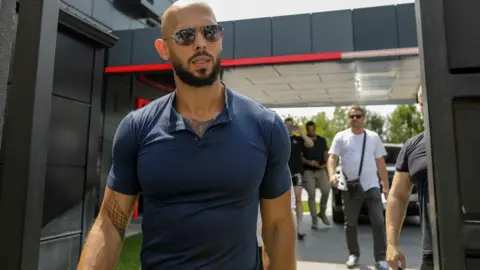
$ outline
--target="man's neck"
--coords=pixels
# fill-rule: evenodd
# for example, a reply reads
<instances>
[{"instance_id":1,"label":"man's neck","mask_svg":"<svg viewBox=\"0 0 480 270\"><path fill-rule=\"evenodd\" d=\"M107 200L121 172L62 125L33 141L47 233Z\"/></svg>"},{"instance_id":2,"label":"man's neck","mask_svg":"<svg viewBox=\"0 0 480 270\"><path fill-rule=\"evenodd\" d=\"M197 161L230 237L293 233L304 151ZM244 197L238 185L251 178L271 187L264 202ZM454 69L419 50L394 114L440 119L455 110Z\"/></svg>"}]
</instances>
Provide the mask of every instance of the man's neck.
<instances>
[{"instance_id":1,"label":"man's neck","mask_svg":"<svg viewBox=\"0 0 480 270\"><path fill-rule=\"evenodd\" d=\"M225 93L223 84L218 80L210 86L204 87L194 87L185 84L177 79L175 79L177 87L176 92L176 108L179 113L189 118L193 118L196 120L209 120L216 117L223 109L225 105Z\"/></svg>"},{"instance_id":2,"label":"man's neck","mask_svg":"<svg viewBox=\"0 0 480 270\"><path fill-rule=\"evenodd\" d=\"M362 128L353 128L352 126L351 130L353 134L357 135L362 134L364 133L364 129Z\"/></svg>"}]
</instances>

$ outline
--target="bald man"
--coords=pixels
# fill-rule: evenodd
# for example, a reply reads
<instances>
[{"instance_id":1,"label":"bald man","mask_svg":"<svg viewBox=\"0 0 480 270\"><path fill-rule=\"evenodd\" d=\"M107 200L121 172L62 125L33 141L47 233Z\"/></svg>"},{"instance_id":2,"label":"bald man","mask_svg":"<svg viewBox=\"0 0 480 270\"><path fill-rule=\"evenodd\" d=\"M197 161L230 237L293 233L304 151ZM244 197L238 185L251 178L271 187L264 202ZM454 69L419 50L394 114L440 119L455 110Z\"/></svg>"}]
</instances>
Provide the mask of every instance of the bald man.
<instances>
[{"instance_id":1,"label":"bald man","mask_svg":"<svg viewBox=\"0 0 480 270\"><path fill-rule=\"evenodd\" d=\"M139 110L129 113L121 122L114 137L112 164L100 213L92 228L82 252L78 269L114 269L125 233L140 191L144 200L141 260L142 270L172 269L255 270L260 268L261 256L258 247L256 230L259 203L263 225L262 237L270 259L270 270L295 270L295 231L291 207L291 183L288 163L290 152L289 136L280 116L252 100L230 89L219 80L223 32L210 7L204 3L193 1L178 1L167 10L163 18L162 37L154 43L160 57L171 62L173 67L176 91L160 98Z\"/></svg>"},{"instance_id":2,"label":"bald man","mask_svg":"<svg viewBox=\"0 0 480 270\"><path fill-rule=\"evenodd\" d=\"M399 153L396 164L396 172L395 172L390 193L388 197L386 213L387 247L387 260L393 270L406 269L406 258L399 246L399 238L407 207L413 186L416 185L419 197L422 234L423 260L421 266L421 270L434 270L433 259L432 232L430 224L428 182L427 157L426 145L424 131L407 141ZM420 86L417 96L418 102L423 115L423 96L422 89Z\"/></svg>"}]
</instances>

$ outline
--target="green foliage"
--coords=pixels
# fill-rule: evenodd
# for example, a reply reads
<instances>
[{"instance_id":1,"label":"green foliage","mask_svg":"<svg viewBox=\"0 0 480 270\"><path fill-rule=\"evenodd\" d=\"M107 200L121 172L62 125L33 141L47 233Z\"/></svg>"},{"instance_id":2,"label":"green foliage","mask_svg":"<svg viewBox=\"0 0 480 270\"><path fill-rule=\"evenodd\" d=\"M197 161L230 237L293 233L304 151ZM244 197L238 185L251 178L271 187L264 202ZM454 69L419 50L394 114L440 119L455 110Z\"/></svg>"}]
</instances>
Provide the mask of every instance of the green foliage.
<instances>
[{"instance_id":1,"label":"green foliage","mask_svg":"<svg viewBox=\"0 0 480 270\"><path fill-rule=\"evenodd\" d=\"M416 109L415 105L401 105L396 108L389 116L385 117L378 113L370 110L366 107L366 128L379 134L384 142L399 143L403 143L409 138L423 131L423 120L422 116ZM293 117L290 115L283 117L291 117L296 124L300 125L305 132L305 124L309 121L314 121L317 128L317 134L323 137L327 140L327 144L330 146L335 134L349 127L348 108L344 107L335 107L332 119L328 118L325 112L320 112L316 115L312 117Z\"/></svg>"},{"instance_id":2,"label":"green foliage","mask_svg":"<svg viewBox=\"0 0 480 270\"><path fill-rule=\"evenodd\" d=\"M416 135L424 130L423 118L420 112L416 109L415 105L403 105L398 107L387 117L387 137L390 142L395 143L403 143L409 138Z\"/></svg>"},{"instance_id":3,"label":"green foliage","mask_svg":"<svg viewBox=\"0 0 480 270\"><path fill-rule=\"evenodd\" d=\"M370 111L367 110L366 115L366 128L375 132L383 139L386 139L385 132L386 134L386 119L380 114L376 112Z\"/></svg>"}]
</instances>

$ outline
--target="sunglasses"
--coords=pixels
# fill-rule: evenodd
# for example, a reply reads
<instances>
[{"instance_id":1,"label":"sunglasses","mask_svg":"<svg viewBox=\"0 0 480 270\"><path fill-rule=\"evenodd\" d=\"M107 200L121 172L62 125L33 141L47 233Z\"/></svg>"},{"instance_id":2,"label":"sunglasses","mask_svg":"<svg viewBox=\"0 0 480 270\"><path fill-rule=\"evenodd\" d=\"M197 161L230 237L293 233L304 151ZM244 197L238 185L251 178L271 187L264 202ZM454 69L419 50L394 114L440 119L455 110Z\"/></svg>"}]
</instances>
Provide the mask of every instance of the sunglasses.
<instances>
[{"instance_id":1,"label":"sunglasses","mask_svg":"<svg viewBox=\"0 0 480 270\"><path fill-rule=\"evenodd\" d=\"M219 25L208 25L200 28L193 28L195 27L190 28L180 29L174 32L173 36L165 38L163 40L173 39L178 45L183 46L188 46L192 45L195 41L198 32L200 32L203 36L208 42L215 42L219 40L224 29Z\"/></svg>"},{"instance_id":2,"label":"sunglasses","mask_svg":"<svg viewBox=\"0 0 480 270\"><path fill-rule=\"evenodd\" d=\"M350 115L349 118L352 119L360 119L364 116L363 115L359 115L358 114L354 115Z\"/></svg>"}]
</instances>

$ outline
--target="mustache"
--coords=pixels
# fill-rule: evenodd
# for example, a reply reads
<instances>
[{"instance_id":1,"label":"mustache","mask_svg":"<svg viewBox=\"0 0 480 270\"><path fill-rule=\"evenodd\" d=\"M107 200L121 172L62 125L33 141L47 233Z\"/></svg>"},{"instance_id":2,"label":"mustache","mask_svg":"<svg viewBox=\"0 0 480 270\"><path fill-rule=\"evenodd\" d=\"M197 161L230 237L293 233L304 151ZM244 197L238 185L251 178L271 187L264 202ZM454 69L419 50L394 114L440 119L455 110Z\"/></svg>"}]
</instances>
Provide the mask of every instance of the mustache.
<instances>
[{"instance_id":1,"label":"mustache","mask_svg":"<svg viewBox=\"0 0 480 270\"><path fill-rule=\"evenodd\" d=\"M194 58L202 56L206 56L212 59L215 58L212 55L205 51L199 51L197 52L188 59L188 62L192 62Z\"/></svg>"}]
</instances>

